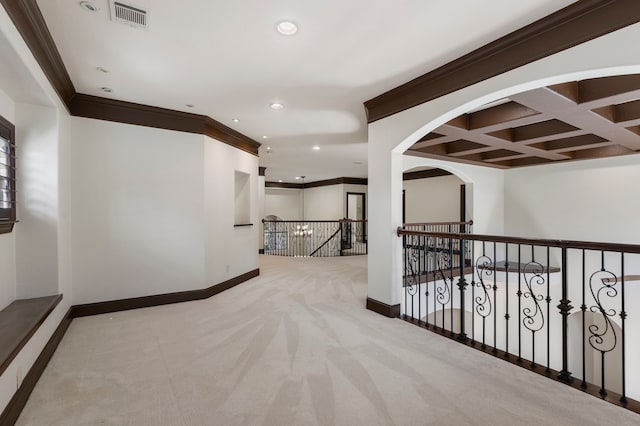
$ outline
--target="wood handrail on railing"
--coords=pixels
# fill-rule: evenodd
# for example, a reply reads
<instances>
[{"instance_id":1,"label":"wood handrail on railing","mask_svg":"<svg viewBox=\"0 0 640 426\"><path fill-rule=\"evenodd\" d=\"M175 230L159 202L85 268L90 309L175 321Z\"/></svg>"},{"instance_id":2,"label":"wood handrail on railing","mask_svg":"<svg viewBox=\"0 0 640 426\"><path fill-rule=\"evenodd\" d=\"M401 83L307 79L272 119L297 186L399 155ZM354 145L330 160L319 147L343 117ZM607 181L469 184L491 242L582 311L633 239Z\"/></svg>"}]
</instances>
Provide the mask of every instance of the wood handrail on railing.
<instances>
[{"instance_id":1,"label":"wood handrail on railing","mask_svg":"<svg viewBox=\"0 0 640 426\"><path fill-rule=\"evenodd\" d=\"M634 244L627 244L581 241L546 239L525 238L475 234L420 231L407 230L402 227L398 227L397 232L397 236L408 235L435 237L448 239L478 241L507 243L532 245L573 249L581 249L607 251L611 252L640 253L640 245Z\"/></svg>"},{"instance_id":2,"label":"wood handrail on railing","mask_svg":"<svg viewBox=\"0 0 640 426\"><path fill-rule=\"evenodd\" d=\"M410 226L427 226L432 225L436 226L445 225L473 225L473 220L469 220L471 221L459 222L433 222L411 223L407 223L403 224L403 227Z\"/></svg>"},{"instance_id":3,"label":"wood handrail on railing","mask_svg":"<svg viewBox=\"0 0 640 426\"><path fill-rule=\"evenodd\" d=\"M261 223L306 223L304 222L311 223L336 223L349 222L356 223L361 222L366 224L367 220L346 219L334 220L267 220L263 219Z\"/></svg>"}]
</instances>

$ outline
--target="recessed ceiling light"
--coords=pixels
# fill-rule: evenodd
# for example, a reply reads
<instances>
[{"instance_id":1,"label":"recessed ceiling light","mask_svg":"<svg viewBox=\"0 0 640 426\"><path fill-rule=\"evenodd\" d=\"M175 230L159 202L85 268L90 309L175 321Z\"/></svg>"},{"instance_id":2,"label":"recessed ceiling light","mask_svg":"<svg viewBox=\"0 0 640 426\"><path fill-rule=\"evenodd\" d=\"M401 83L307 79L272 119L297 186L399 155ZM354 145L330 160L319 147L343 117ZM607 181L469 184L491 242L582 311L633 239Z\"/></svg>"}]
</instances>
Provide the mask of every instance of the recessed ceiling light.
<instances>
[{"instance_id":1,"label":"recessed ceiling light","mask_svg":"<svg viewBox=\"0 0 640 426\"><path fill-rule=\"evenodd\" d=\"M284 105L280 103L275 102L270 104L270 108L276 110L280 110L284 109Z\"/></svg>"},{"instance_id":2,"label":"recessed ceiling light","mask_svg":"<svg viewBox=\"0 0 640 426\"><path fill-rule=\"evenodd\" d=\"M101 87L101 89L100 90L106 93L110 93L114 91L111 88L107 87Z\"/></svg>"},{"instance_id":3,"label":"recessed ceiling light","mask_svg":"<svg viewBox=\"0 0 640 426\"><path fill-rule=\"evenodd\" d=\"M301 179L301 176L296 176L295 179L297 180Z\"/></svg>"},{"instance_id":4,"label":"recessed ceiling light","mask_svg":"<svg viewBox=\"0 0 640 426\"><path fill-rule=\"evenodd\" d=\"M281 179L279 179L278 182L281 183L284 181Z\"/></svg>"},{"instance_id":5,"label":"recessed ceiling light","mask_svg":"<svg viewBox=\"0 0 640 426\"><path fill-rule=\"evenodd\" d=\"M103 73L107 73L110 72L106 69L102 67L96 67L96 70L101 72Z\"/></svg>"},{"instance_id":6,"label":"recessed ceiling light","mask_svg":"<svg viewBox=\"0 0 640 426\"><path fill-rule=\"evenodd\" d=\"M80 5L84 10L91 12L96 12L100 9L99 8L89 1L82 1L81 0Z\"/></svg>"},{"instance_id":7,"label":"recessed ceiling light","mask_svg":"<svg viewBox=\"0 0 640 426\"><path fill-rule=\"evenodd\" d=\"M271 150L271 147L269 146L266 147L267 150Z\"/></svg>"},{"instance_id":8,"label":"recessed ceiling light","mask_svg":"<svg viewBox=\"0 0 640 426\"><path fill-rule=\"evenodd\" d=\"M320 147L316 145L317 146L313 146L312 149L315 150L320 150Z\"/></svg>"},{"instance_id":9,"label":"recessed ceiling light","mask_svg":"<svg viewBox=\"0 0 640 426\"><path fill-rule=\"evenodd\" d=\"M268 136L264 135L263 134L262 139L268 139Z\"/></svg>"},{"instance_id":10,"label":"recessed ceiling light","mask_svg":"<svg viewBox=\"0 0 640 426\"><path fill-rule=\"evenodd\" d=\"M193 108L195 106L192 104L185 104L185 106L189 108Z\"/></svg>"},{"instance_id":11,"label":"recessed ceiling light","mask_svg":"<svg viewBox=\"0 0 640 426\"><path fill-rule=\"evenodd\" d=\"M233 117L232 122L237 123L240 121L238 118L234 118Z\"/></svg>"},{"instance_id":12,"label":"recessed ceiling light","mask_svg":"<svg viewBox=\"0 0 640 426\"><path fill-rule=\"evenodd\" d=\"M293 22L289 21L280 21L276 26L276 30L281 34L287 36L291 36L297 33L298 29L297 25Z\"/></svg>"}]
</instances>

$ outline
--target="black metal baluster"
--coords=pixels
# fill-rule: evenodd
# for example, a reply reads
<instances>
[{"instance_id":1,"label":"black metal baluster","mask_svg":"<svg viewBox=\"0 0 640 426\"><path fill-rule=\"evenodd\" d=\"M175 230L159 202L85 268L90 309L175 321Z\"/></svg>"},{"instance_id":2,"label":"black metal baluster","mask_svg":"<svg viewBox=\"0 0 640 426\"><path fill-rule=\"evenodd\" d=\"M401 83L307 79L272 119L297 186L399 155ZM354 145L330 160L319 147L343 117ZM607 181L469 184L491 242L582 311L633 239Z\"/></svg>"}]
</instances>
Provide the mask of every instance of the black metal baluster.
<instances>
[{"instance_id":1,"label":"black metal baluster","mask_svg":"<svg viewBox=\"0 0 640 426\"><path fill-rule=\"evenodd\" d=\"M421 287L421 276L423 271L422 260L423 256L420 255L423 253L422 246L422 242L424 237L418 236L417 238L418 242L417 251L418 249L417 256L417 260L418 264L417 271L417 284L418 286L416 294L418 299L418 316L417 318L419 322L421 318L421 294L422 296Z\"/></svg>"},{"instance_id":2,"label":"black metal baluster","mask_svg":"<svg viewBox=\"0 0 640 426\"><path fill-rule=\"evenodd\" d=\"M403 235L403 248L404 256L403 281L405 293L405 301L404 305L405 317L407 316L408 310L408 265L407 258L408 254L407 245L407 241L408 235Z\"/></svg>"},{"instance_id":3,"label":"black metal baluster","mask_svg":"<svg viewBox=\"0 0 640 426\"><path fill-rule=\"evenodd\" d=\"M475 278L475 268L474 266L476 261L475 258L475 242L469 241L469 244L471 244L471 269L472 275L471 273L472 280L471 284L472 296L471 300L472 304L471 307L472 335L472 339L475 347L475 289L476 285Z\"/></svg>"},{"instance_id":4,"label":"black metal baluster","mask_svg":"<svg viewBox=\"0 0 640 426\"><path fill-rule=\"evenodd\" d=\"M582 379L581 388L587 388L586 369L586 311L587 309L585 297L586 297L586 274L585 249L582 249L582 303L581 307L582 315Z\"/></svg>"},{"instance_id":5,"label":"black metal baluster","mask_svg":"<svg viewBox=\"0 0 640 426\"><path fill-rule=\"evenodd\" d=\"M451 238L449 238L449 278L451 289L451 295L449 303L450 309L449 315L450 317L450 336L454 336L454 328L453 324L454 320L454 316L453 311L454 311L453 302L454 297L453 297L454 267L454 261L453 248L454 240ZM451 225L448 225L448 232L451 233Z\"/></svg>"},{"instance_id":6,"label":"black metal baluster","mask_svg":"<svg viewBox=\"0 0 640 426\"><path fill-rule=\"evenodd\" d=\"M425 239L424 254L425 252L425 312L425 328L429 329L429 275L431 267L429 261L429 238L428 235Z\"/></svg>"},{"instance_id":7,"label":"black metal baluster","mask_svg":"<svg viewBox=\"0 0 640 426\"><path fill-rule=\"evenodd\" d=\"M551 297L550 296L550 248L548 245L546 248L547 281L546 283L547 291L546 301L547 307L547 348L546 346L547 354L547 362L546 373L551 373L550 364L550 331L551 327L550 308Z\"/></svg>"},{"instance_id":8,"label":"black metal baluster","mask_svg":"<svg viewBox=\"0 0 640 426\"><path fill-rule=\"evenodd\" d=\"M518 244L518 289L517 293L518 301L518 355L517 362L520 363L522 362L522 309L521 303L522 293L521 289L522 279L522 271L521 248L521 244Z\"/></svg>"},{"instance_id":9,"label":"black metal baluster","mask_svg":"<svg viewBox=\"0 0 640 426\"><path fill-rule=\"evenodd\" d=\"M509 244L505 242L505 306L505 358L509 358L509 321L510 317L509 312L509 291L510 293L509 285L509 249L508 251Z\"/></svg>"},{"instance_id":10,"label":"black metal baluster","mask_svg":"<svg viewBox=\"0 0 640 426\"><path fill-rule=\"evenodd\" d=\"M558 307L562 316L562 369L558 376L559 380L569 383L574 381L568 368L568 318L572 307L568 298L568 269L567 248L562 246L561 277L561 286L562 296ZM548 272L551 266L547 265ZM550 330L550 318L548 328Z\"/></svg>"},{"instance_id":11,"label":"black metal baluster","mask_svg":"<svg viewBox=\"0 0 640 426\"><path fill-rule=\"evenodd\" d=\"M493 281L494 279L493 286L493 298L495 309L493 313L493 335L494 339L493 350L493 354L497 353L497 288L498 290L497 283L496 266L497 262L496 251L496 246L497 244L494 240L493 247Z\"/></svg>"},{"instance_id":12,"label":"black metal baluster","mask_svg":"<svg viewBox=\"0 0 640 426\"><path fill-rule=\"evenodd\" d=\"M621 252L621 310L619 315L621 319L621 341L622 375L621 379L622 389L622 394L620 400L623 404L627 404L626 389L626 345L625 322L627 315L625 307L625 269L624 252Z\"/></svg>"},{"instance_id":13,"label":"black metal baluster","mask_svg":"<svg viewBox=\"0 0 640 426\"><path fill-rule=\"evenodd\" d=\"M466 288L467 284L465 278L465 251L464 247L465 243L465 240L461 238L459 241L459 253L460 273L460 277L458 283L460 294L460 332L457 339L465 343L468 339L467 335L465 331L465 303L464 292Z\"/></svg>"}]
</instances>

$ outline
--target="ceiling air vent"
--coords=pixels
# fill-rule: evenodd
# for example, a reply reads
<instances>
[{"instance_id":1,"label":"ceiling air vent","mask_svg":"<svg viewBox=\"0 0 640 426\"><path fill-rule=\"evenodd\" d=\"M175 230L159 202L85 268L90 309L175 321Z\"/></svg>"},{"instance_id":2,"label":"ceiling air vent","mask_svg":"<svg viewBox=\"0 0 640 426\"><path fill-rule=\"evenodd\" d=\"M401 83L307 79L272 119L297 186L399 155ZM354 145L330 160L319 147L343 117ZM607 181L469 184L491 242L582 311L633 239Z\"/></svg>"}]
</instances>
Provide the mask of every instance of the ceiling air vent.
<instances>
[{"instance_id":1,"label":"ceiling air vent","mask_svg":"<svg viewBox=\"0 0 640 426\"><path fill-rule=\"evenodd\" d=\"M138 7L133 6L120 1L110 0L111 17L113 21L125 24L134 27L148 29L149 21L149 12Z\"/></svg>"}]
</instances>

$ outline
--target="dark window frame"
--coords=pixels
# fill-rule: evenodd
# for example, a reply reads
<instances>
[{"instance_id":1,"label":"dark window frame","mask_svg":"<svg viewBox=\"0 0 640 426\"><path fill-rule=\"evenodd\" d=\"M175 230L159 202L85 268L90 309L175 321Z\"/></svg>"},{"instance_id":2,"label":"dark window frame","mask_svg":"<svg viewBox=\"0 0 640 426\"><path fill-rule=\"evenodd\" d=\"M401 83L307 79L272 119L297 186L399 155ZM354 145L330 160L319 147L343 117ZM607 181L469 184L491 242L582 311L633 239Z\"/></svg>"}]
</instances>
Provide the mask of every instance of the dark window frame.
<instances>
[{"instance_id":1,"label":"dark window frame","mask_svg":"<svg viewBox=\"0 0 640 426\"><path fill-rule=\"evenodd\" d=\"M9 189L11 208L0 208L0 234L3 234L12 232L14 225L17 221L16 210L16 166L15 143L15 126L3 117L0 115L0 136L4 139L9 141Z\"/></svg>"}]
</instances>

